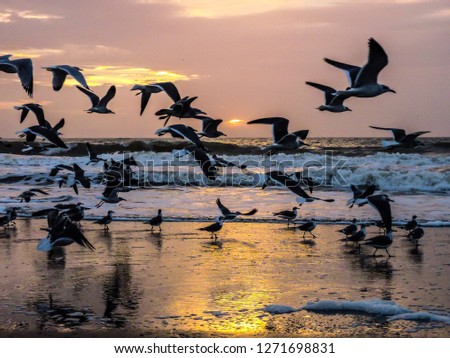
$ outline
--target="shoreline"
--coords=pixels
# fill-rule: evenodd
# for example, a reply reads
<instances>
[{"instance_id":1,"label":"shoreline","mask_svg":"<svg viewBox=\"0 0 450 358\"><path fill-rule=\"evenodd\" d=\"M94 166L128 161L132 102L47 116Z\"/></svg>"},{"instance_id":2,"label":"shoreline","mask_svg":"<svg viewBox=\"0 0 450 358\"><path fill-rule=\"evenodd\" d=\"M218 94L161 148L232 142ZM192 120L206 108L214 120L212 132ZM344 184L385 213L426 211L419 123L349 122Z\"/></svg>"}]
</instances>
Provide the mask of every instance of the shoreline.
<instances>
[{"instance_id":1,"label":"shoreline","mask_svg":"<svg viewBox=\"0 0 450 358\"><path fill-rule=\"evenodd\" d=\"M396 309L414 312L430 312L450 320L448 301L449 284L447 277L450 252L448 228L428 228L418 249L397 233L389 250L394 257L389 258L382 250L373 258L373 248L363 247L358 254L351 245L340 241L344 235L336 232L342 225L318 225L314 232L316 239L302 239L302 232L288 229L284 223L257 223L227 222L219 233L218 243L211 241L209 233L197 230L206 223L194 222L164 222L162 233L144 228L140 222L126 221L111 223L109 232L89 221L83 225L82 231L96 249L93 253L75 244L47 253L36 251L36 244L46 234L39 229L46 226L46 219L17 220L17 228L0 237L0 272L2 279L0 314L0 336L7 337L290 337L450 337L450 325L437 321L390 321L391 314L380 311L332 311L316 312L304 308L312 302L328 300L346 303L370 302L375 299L392 302ZM270 306L292 308L284 314L277 314L264 308ZM377 228L369 228L368 236L377 235Z\"/></svg>"}]
</instances>

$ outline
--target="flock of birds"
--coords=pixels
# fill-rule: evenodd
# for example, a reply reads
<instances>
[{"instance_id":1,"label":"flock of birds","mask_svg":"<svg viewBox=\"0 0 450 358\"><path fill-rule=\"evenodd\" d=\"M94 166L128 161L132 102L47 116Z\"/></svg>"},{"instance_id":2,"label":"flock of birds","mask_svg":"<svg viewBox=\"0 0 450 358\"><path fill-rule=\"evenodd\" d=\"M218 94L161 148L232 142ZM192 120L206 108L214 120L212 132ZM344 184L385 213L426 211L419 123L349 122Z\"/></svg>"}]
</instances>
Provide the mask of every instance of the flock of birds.
<instances>
[{"instance_id":1,"label":"flock of birds","mask_svg":"<svg viewBox=\"0 0 450 358\"><path fill-rule=\"evenodd\" d=\"M155 113L165 125L154 133L161 137L166 134L189 141L190 145L175 154L179 157L191 154L208 180L215 181L219 167L246 167L226 160L210 152L201 141L201 137L214 138L227 135L217 130L223 120L210 118L200 109L191 106L197 97L181 97L177 88L173 83L166 82L135 86L130 89L141 96L140 115L144 113L152 94L164 92L173 100L172 105ZM375 97L387 92L396 92L377 81L378 75L388 63L387 54L377 41L370 37L368 44L369 50L367 63L361 67L347 64L326 58L324 60L331 65L345 71L350 85L343 91L310 81L305 83L325 93L325 103L317 108L321 111L338 112L352 111L343 102L351 97ZM39 242L38 250L48 251L57 246L64 246L75 243L94 251L94 247L82 233L80 222L84 217L84 211L88 209L81 202L76 204L59 204L52 208L34 212L31 216L46 216L48 225L46 238ZM392 200L385 194L375 194L376 187L372 184L362 189L352 185L353 196L348 203L349 207L369 204L379 212L382 221L378 225L385 233L366 239L366 224L361 223L359 231L356 220L340 232L346 235L345 241L354 242L358 249L361 243L375 248L375 254L379 248L387 251L393 241L391 205ZM13 107L21 112L20 123L24 122L31 111L35 116L38 123L16 133L25 138L24 153L42 153L51 148L68 148L60 136L65 123L64 117L54 126L46 119L42 106L34 102ZM87 164L103 162L103 190L96 208L106 204L116 204L125 199L118 194L132 190L133 166L138 164L132 157L119 161L99 157L92 146L86 143L89 159ZM65 65L42 67L53 74L53 90L60 91L68 75L79 83L76 87L89 98L92 106L85 111L89 113L114 114L107 106L116 94L116 87L112 85L102 99L90 89L79 67ZM248 121L250 125L257 124L272 125L273 143L263 150L267 155L283 150L295 150L305 145L309 130L288 131L289 120L281 117L269 117ZM316 201L334 202L334 199L325 199L313 196L314 180L295 172L293 176L278 170L266 172L266 180L262 188L272 184L284 186L294 194L299 205ZM91 180L77 163L72 165L60 164L51 169L50 177L58 176L59 186L66 185L72 188L77 195L80 187L90 188ZM31 59L10 59L11 55L0 56L0 71L17 74L24 89L31 98L33 94L33 67ZM408 134L402 129L371 126L375 129L392 131L395 141L382 143L387 148L409 148L424 144L416 139L429 131L424 131ZM216 202L221 213L212 224L199 229L209 232L212 238L217 242L217 232L221 230L225 221L235 220L238 216L255 215L257 208L248 212L230 211L218 198ZM424 232L413 218L404 228L409 231L407 237L417 245ZM200 131L183 124L166 125L171 118L194 118L202 121L202 127ZM15 224L18 207L8 208L5 216L0 217L0 225L6 229ZM22 201L29 202L35 195L49 195L43 189L29 189L17 197ZM297 218L298 207L273 214L286 220L288 225ZM308 232L314 239L315 219L293 228L303 231L303 240ZM110 210L105 217L95 222L108 230L115 211ZM146 222L152 228L161 226L163 219L161 208L155 217ZM42 142L36 143L36 137L43 138ZM304 184L309 190L309 194L302 188Z\"/></svg>"}]
</instances>

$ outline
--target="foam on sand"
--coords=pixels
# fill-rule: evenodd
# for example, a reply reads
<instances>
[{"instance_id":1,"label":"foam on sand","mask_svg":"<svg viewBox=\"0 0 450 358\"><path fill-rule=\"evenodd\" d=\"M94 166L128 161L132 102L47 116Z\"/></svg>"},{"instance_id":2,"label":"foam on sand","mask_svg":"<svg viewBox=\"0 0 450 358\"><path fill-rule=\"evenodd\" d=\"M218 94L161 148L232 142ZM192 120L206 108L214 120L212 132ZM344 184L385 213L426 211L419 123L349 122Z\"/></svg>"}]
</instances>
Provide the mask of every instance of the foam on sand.
<instances>
[{"instance_id":1,"label":"foam on sand","mask_svg":"<svg viewBox=\"0 0 450 358\"><path fill-rule=\"evenodd\" d=\"M292 313L298 311L299 309L290 306L282 305L267 305L261 310L263 311L274 315L277 314L283 314Z\"/></svg>"},{"instance_id":2,"label":"foam on sand","mask_svg":"<svg viewBox=\"0 0 450 358\"><path fill-rule=\"evenodd\" d=\"M321 313L333 313L352 312L380 316L388 316L387 321L402 320L422 321L431 322L439 322L447 324L450 324L450 317L436 314L424 311L417 312L401 306L392 301L386 300L347 301L343 301L323 300L324 301L310 302L303 306L301 309Z\"/></svg>"}]
</instances>

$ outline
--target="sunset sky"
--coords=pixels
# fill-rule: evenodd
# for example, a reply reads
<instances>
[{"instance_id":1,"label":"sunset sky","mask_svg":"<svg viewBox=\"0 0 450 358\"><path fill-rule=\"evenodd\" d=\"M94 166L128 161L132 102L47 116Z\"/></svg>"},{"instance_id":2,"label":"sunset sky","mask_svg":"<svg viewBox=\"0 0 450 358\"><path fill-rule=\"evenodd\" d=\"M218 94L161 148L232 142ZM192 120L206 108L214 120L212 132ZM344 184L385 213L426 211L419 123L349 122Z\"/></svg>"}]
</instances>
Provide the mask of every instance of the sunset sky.
<instances>
[{"instance_id":1,"label":"sunset sky","mask_svg":"<svg viewBox=\"0 0 450 358\"><path fill-rule=\"evenodd\" d=\"M193 105L207 112L211 117L225 119L221 130L231 137L270 136L271 130L266 126L247 126L244 122L261 117L280 116L290 119L290 130L309 129L312 137L345 136L377 136L385 134L367 127L373 125L404 128L408 131L430 130L432 136L450 136L450 2L446 0L369 0L365 1L333 0L232 0L228 1L176 0L21 1L3 0L0 12L0 54L14 54L13 58L28 57L33 58L35 83L34 99L28 99L16 75L0 72L0 137L14 138L17 131L36 122L31 118L19 125L20 114L12 106L33 102L42 104L48 120L53 124L62 117L67 118L63 137L154 137L154 132L164 124L154 114L158 109L170 106L171 100L163 94L154 95L142 117L139 116L140 98L130 91L134 83L142 84L174 80L182 96L199 96ZM380 74L379 81L396 90L397 94L387 93L375 98L351 98L345 103L354 111L342 113L319 112L316 108L324 101L322 93L304 84L309 80L343 90L347 85L344 73L322 61L325 57L360 66L367 61L368 37L373 37L383 46L389 57L389 64ZM51 89L51 74L40 67L65 64L81 67L91 88L102 98L111 84L117 85L117 95L109 104L115 115L88 114L84 111L90 107L90 100L68 81L59 93ZM182 121L198 129L201 124L195 120ZM175 119L168 123L180 123Z\"/></svg>"}]
</instances>

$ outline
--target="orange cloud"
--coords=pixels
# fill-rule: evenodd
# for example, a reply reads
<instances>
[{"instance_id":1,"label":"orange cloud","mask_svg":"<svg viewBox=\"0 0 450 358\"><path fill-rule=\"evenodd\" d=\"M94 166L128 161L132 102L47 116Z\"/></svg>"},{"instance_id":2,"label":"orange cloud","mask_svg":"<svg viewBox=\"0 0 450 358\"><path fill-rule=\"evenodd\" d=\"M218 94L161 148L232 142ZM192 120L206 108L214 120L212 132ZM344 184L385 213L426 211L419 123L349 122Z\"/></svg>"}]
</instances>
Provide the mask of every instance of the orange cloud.
<instances>
[{"instance_id":1,"label":"orange cloud","mask_svg":"<svg viewBox=\"0 0 450 358\"><path fill-rule=\"evenodd\" d=\"M119 87L124 86L129 86L135 84L144 84L158 82L166 82L185 81L198 78L198 75L187 75L170 71L162 70L156 71L148 68L117 66L87 66L83 69L83 73L89 86L92 87L101 86L107 84L113 84ZM69 77L66 83L74 85L78 83Z\"/></svg>"}]
</instances>

